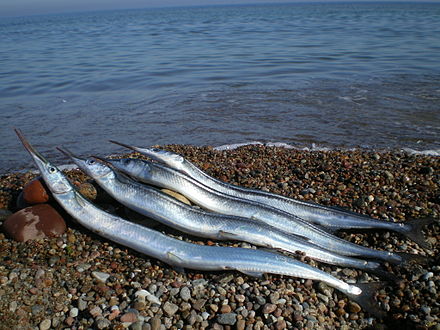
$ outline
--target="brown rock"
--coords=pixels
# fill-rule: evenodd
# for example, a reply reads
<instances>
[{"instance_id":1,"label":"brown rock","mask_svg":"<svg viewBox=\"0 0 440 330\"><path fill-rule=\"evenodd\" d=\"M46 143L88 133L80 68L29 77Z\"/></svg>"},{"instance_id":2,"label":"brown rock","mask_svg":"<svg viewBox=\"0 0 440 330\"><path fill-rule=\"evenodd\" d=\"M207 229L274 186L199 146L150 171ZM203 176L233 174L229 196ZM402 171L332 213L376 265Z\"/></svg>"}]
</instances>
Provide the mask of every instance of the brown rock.
<instances>
[{"instance_id":1,"label":"brown rock","mask_svg":"<svg viewBox=\"0 0 440 330\"><path fill-rule=\"evenodd\" d=\"M274 304L272 304L268 303L264 305L263 310L262 310L264 314L268 314L272 313L276 310L277 306Z\"/></svg>"},{"instance_id":2,"label":"brown rock","mask_svg":"<svg viewBox=\"0 0 440 330\"><path fill-rule=\"evenodd\" d=\"M355 302L350 301L348 304L348 311L352 313L357 313L361 311L361 307Z\"/></svg>"},{"instance_id":3,"label":"brown rock","mask_svg":"<svg viewBox=\"0 0 440 330\"><path fill-rule=\"evenodd\" d=\"M34 204L38 204L45 203L49 201L49 194L45 184L44 183L41 177L37 177L26 185L23 190L23 198L24 202L32 205Z\"/></svg>"},{"instance_id":4,"label":"brown rock","mask_svg":"<svg viewBox=\"0 0 440 330\"><path fill-rule=\"evenodd\" d=\"M61 216L53 207L47 204L36 204L38 205L31 206L21 210L9 216L3 224L4 231L11 237L17 241L24 242L31 239L39 239L47 237L56 237L62 235L66 230L66 225L63 218Z\"/></svg>"},{"instance_id":5,"label":"brown rock","mask_svg":"<svg viewBox=\"0 0 440 330\"><path fill-rule=\"evenodd\" d=\"M137 321L137 317L135 313L131 312L128 312L121 316L120 321L126 323L124 322L133 323Z\"/></svg>"},{"instance_id":6,"label":"brown rock","mask_svg":"<svg viewBox=\"0 0 440 330\"><path fill-rule=\"evenodd\" d=\"M232 310L230 306L225 304L221 306L221 313L223 314L230 313Z\"/></svg>"}]
</instances>

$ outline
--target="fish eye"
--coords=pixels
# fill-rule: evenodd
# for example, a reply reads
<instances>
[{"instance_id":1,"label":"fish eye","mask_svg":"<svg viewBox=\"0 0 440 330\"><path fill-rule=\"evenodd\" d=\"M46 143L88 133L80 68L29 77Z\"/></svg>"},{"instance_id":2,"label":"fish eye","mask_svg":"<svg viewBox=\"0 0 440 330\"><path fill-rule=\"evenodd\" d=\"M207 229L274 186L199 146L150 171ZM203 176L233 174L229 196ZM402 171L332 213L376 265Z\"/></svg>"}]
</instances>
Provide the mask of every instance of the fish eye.
<instances>
[{"instance_id":1,"label":"fish eye","mask_svg":"<svg viewBox=\"0 0 440 330\"><path fill-rule=\"evenodd\" d=\"M57 172L57 169L54 167L49 167L48 172L49 170L49 173L53 174Z\"/></svg>"},{"instance_id":2,"label":"fish eye","mask_svg":"<svg viewBox=\"0 0 440 330\"><path fill-rule=\"evenodd\" d=\"M159 152L162 150L157 148L152 148L152 151L155 152Z\"/></svg>"},{"instance_id":3,"label":"fish eye","mask_svg":"<svg viewBox=\"0 0 440 330\"><path fill-rule=\"evenodd\" d=\"M88 161L87 159L87 164L90 165L91 165L95 164L95 160L91 159L89 159Z\"/></svg>"}]
</instances>

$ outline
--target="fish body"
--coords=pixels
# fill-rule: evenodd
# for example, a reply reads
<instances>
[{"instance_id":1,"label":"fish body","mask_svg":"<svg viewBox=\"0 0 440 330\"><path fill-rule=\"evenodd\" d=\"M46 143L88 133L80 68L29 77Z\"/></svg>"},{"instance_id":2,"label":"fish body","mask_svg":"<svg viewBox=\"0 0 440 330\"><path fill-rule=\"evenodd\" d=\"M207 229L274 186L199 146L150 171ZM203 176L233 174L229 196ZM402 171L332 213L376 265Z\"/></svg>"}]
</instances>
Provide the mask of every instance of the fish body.
<instances>
[{"instance_id":1,"label":"fish body","mask_svg":"<svg viewBox=\"0 0 440 330\"><path fill-rule=\"evenodd\" d=\"M63 208L68 213L82 225L101 236L171 265L178 267L212 271L213 270L237 270L246 274L257 275L264 273L272 273L321 281L343 292L363 306L368 311L382 317L383 313L375 304L372 297L377 284L363 285L355 285L349 284L315 268L291 258L286 257L279 254L265 251L240 248L208 246L199 245L178 240L135 223L130 222L100 209L91 203L76 191L72 185L59 169L50 163L29 144L20 131L15 130L17 134L37 165L43 178L54 198Z\"/></svg>"},{"instance_id":2,"label":"fish body","mask_svg":"<svg viewBox=\"0 0 440 330\"><path fill-rule=\"evenodd\" d=\"M205 186L180 172L160 164L143 160L127 158L129 159L106 159L110 164L117 169L142 182L169 189L179 192L194 202L209 210L225 214L249 218L259 222L263 222L271 226L300 237L322 248L342 255L374 258L397 264L404 263L406 259L417 258L418 256L375 250L346 241L325 231L290 214L262 204L223 194Z\"/></svg>"},{"instance_id":3,"label":"fish body","mask_svg":"<svg viewBox=\"0 0 440 330\"><path fill-rule=\"evenodd\" d=\"M209 212L189 206L152 187L139 183L116 171L104 163L98 162L93 159L81 159L66 150L62 151L71 158L79 167L96 181L108 194L127 207L139 213L152 218L166 225L192 235L214 239L244 241L260 246L282 250L292 253L300 251L312 259L331 264L347 267L353 267L370 271L382 276L390 278L390 274L382 271L380 263L352 258L333 253L308 242L300 237L294 236L263 223L256 222L246 218Z\"/></svg>"},{"instance_id":4,"label":"fish body","mask_svg":"<svg viewBox=\"0 0 440 330\"><path fill-rule=\"evenodd\" d=\"M257 202L285 211L307 221L324 227L334 231L342 229L380 229L394 231L404 235L414 241L422 247L429 248L429 245L423 236L422 228L435 221L432 219L418 219L405 222L394 222L378 220L364 215L332 207L328 207L310 202L297 200L280 195L264 191L237 186L218 180L208 175L193 164L181 156L172 152L155 148L142 148L125 145L118 142L112 141L113 142L132 149L184 173L206 186L218 191L232 196Z\"/></svg>"}]
</instances>

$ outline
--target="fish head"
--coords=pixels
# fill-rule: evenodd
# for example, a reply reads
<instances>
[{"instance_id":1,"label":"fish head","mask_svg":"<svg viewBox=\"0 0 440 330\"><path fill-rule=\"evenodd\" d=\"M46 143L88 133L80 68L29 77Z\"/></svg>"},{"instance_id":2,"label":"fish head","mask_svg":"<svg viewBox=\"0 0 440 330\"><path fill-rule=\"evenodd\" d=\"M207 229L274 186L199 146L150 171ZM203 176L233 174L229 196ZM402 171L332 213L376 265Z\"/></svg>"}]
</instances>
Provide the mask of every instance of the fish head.
<instances>
[{"instance_id":1,"label":"fish head","mask_svg":"<svg viewBox=\"0 0 440 330\"><path fill-rule=\"evenodd\" d=\"M14 129L17 135L23 144L25 148L29 153L33 159L36 165L39 170L41 175L47 186L52 193L56 195L66 194L74 189L72 185L66 177L56 166L51 163L36 150L26 139L20 130Z\"/></svg>"},{"instance_id":2,"label":"fish head","mask_svg":"<svg viewBox=\"0 0 440 330\"><path fill-rule=\"evenodd\" d=\"M152 170L150 162L144 160L133 158L124 158L120 159L106 159L105 161L107 162L116 169L131 176L137 177L141 176L142 177L148 177Z\"/></svg>"},{"instance_id":3,"label":"fish head","mask_svg":"<svg viewBox=\"0 0 440 330\"><path fill-rule=\"evenodd\" d=\"M96 161L96 157L82 158L74 154L66 148L56 148L60 151L67 156L82 170L90 176L96 180L113 174L113 170L108 165L103 162Z\"/></svg>"},{"instance_id":4,"label":"fish head","mask_svg":"<svg viewBox=\"0 0 440 330\"><path fill-rule=\"evenodd\" d=\"M173 152L157 148L144 148L132 146L111 140L110 142L114 143L133 150L149 157L154 160L167 164L169 166L174 168L178 170L182 170L183 168L184 158L178 154Z\"/></svg>"}]
</instances>

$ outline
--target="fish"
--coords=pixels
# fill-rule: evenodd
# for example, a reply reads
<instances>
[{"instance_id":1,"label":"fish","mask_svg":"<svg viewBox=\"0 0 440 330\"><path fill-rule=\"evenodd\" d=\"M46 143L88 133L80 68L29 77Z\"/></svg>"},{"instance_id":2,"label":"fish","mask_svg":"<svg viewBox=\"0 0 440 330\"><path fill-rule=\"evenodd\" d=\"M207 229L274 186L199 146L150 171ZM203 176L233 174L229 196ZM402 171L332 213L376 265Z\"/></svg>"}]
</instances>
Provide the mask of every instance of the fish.
<instances>
[{"instance_id":1,"label":"fish","mask_svg":"<svg viewBox=\"0 0 440 330\"><path fill-rule=\"evenodd\" d=\"M232 196L257 202L279 209L299 217L307 221L323 227L333 232L343 229L355 230L358 229L382 229L396 232L406 237L415 242L421 247L427 249L431 247L424 237L421 229L437 221L432 218L413 219L403 222L395 222L379 220L365 215L334 207L325 206L315 203L293 199L277 194L230 184L219 180L210 176L192 163L180 155L169 151L156 148L142 148L128 145L111 140L111 142L133 150L165 164L173 168L182 172L206 186L218 191Z\"/></svg>"},{"instance_id":2,"label":"fish","mask_svg":"<svg viewBox=\"0 0 440 330\"><path fill-rule=\"evenodd\" d=\"M327 250L347 256L378 259L399 265L411 261L426 262L425 257L418 255L377 250L354 244L329 233L297 217L280 210L258 203L223 194L205 186L180 172L164 165L144 160L131 158L123 159L106 159L113 167L139 181L156 186L173 190L180 193L197 204L209 210L220 213L249 218L255 221L264 223L300 237L309 242Z\"/></svg>"},{"instance_id":3,"label":"fish","mask_svg":"<svg viewBox=\"0 0 440 330\"><path fill-rule=\"evenodd\" d=\"M113 169L111 165L104 159L96 157L97 161L93 158L80 158L65 148L56 148L70 158L78 167L91 177L112 197L125 206L139 213L166 225L192 235L219 240L245 241L258 246L286 251L295 254L299 251L311 258L325 263L347 267L352 267L369 271L392 281L396 279L393 275L383 270L380 263L342 256L326 250L308 242L299 237L287 233L265 224L256 222L250 219L211 212L207 212L201 209L197 209L183 203L153 187L142 184Z\"/></svg>"},{"instance_id":4,"label":"fish","mask_svg":"<svg viewBox=\"0 0 440 330\"><path fill-rule=\"evenodd\" d=\"M267 273L311 279L323 282L337 289L362 306L365 310L379 318L385 317L386 313L380 308L374 298L375 293L383 284L379 282L356 284L349 284L325 272L296 260L274 252L232 247L212 246L204 246L175 239L166 235L104 211L96 206L85 198L77 191L64 174L41 154L27 141L22 132L16 129L15 131L22 143L33 159L43 179L54 198L62 208L80 224L91 231L105 238L175 267L209 271L235 270L251 276L260 276Z\"/></svg>"}]
</instances>

